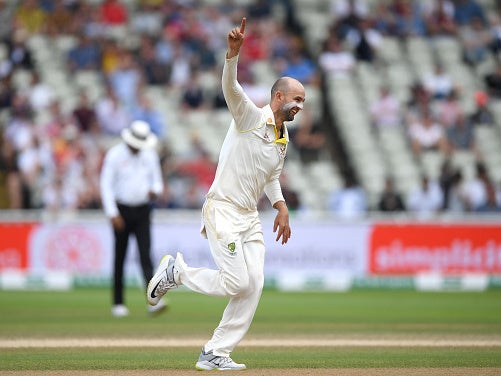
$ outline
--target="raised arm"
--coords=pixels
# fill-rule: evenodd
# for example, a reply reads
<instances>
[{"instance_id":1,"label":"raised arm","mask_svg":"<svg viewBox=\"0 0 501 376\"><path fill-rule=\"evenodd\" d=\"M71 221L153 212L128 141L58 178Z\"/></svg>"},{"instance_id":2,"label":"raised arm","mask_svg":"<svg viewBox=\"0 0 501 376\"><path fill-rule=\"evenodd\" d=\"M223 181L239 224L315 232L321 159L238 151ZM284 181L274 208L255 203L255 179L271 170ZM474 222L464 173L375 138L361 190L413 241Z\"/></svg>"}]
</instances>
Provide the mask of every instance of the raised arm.
<instances>
[{"instance_id":1,"label":"raised arm","mask_svg":"<svg viewBox=\"0 0 501 376\"><path fill-rule=\"evenodd\" d=\"M228 48L226 56L227 59L231 59L233 57L238 55L244 40L244 36L246 23L246 18L244 17L241 22L240 28L236 27L231 30L228 35Z\"/></svg>"}]
</instances>

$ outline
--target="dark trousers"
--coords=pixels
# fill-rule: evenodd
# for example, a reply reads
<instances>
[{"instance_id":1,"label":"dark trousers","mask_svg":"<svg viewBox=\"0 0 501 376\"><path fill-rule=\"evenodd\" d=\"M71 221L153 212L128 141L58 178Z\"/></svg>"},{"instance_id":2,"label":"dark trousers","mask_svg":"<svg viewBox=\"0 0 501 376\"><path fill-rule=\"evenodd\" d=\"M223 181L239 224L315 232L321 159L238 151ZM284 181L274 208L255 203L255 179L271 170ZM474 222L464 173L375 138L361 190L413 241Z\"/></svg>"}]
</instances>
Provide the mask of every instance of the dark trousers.
<instances>
[{"instance_id":1,"label":"dark trousers","mask_svg":"<svg viewBox=\"0 0 501 376\"><path fill-rule=\"evenodd\" d=\"M149 282L153 275L153 267L150 252L151 245L150 220L151 209L149 205L133 206L128 206L119 204L118 209L125 222L125 226L123 230L119 231L114 230L115 246L114 272L113 295L113 300L114 304L124 304L124 298L123 294L124 286L124 266L128 245L129 238L132 233L135 236L138 248L140 258L140 262L145 283Z\"/></svg>"}]
</instances>

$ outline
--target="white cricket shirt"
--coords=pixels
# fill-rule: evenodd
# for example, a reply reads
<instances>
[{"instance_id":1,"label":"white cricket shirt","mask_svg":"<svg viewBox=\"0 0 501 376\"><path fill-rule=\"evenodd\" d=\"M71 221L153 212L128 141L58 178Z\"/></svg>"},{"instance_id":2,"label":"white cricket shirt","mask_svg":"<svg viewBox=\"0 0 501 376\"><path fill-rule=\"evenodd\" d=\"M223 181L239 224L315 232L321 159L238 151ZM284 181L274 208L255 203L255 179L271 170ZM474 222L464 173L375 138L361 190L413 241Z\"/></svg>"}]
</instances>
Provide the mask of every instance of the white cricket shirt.
<instances>
[{"instance_id":1,"label":"white cricket shirt","mask_svg":"<svg viewBox=\"0 0 501 376\"><path fill-rule=\"evenodd\" d=\"M150 191L158 195L162 193L163 189L163 183L159 159L155 150L149 149L140 151L135 155L125 143L120 143L109 150L105 157L100 177L100 183L101 197L105 214L109 217L113 217L118 215L117 203L133 206L143 205L149 202L149 193Z\"/></svg>"},{"instance_id":2,"label":"white cricket shirt","mask_svg":"<svg viewBox=\"0 0 501 376\"><path fill-rule=\"evenodd\" d=\"M276 131L274 115L269 104L262 108L257 107L244 92L241 86L237 81L237 70L238 56L225 60L222 77L222 88L229 110L233 117L220 152L218 166L213 183L206 197L217 200L228 202L241 209L254 211L264 190L272 205L279 201L284 201L279 181L279 176L282 170L289 138L287 128L283 126L283 138L279 139Z\"/></svg>"}]
</instances>

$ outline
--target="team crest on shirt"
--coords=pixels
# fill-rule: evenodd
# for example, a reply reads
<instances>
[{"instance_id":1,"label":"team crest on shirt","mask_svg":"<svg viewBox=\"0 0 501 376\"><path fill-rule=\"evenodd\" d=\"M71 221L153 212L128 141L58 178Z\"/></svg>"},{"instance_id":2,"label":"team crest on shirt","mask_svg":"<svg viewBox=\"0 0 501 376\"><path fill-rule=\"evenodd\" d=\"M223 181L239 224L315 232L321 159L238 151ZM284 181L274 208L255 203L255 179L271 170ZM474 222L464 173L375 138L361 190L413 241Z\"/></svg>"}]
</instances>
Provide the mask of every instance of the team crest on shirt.
<instances>
[{"instance_id":1,"label":"team crest on shirt","mask_svg":"<svg viewBox=\"0 0 501 376\"><path fill-rule=\"evenodd\" d=\"M228 244L228 249L231 256L235 256L236 254L236 247L235 242L232 242Z\"/></svg>"}]
</instances>

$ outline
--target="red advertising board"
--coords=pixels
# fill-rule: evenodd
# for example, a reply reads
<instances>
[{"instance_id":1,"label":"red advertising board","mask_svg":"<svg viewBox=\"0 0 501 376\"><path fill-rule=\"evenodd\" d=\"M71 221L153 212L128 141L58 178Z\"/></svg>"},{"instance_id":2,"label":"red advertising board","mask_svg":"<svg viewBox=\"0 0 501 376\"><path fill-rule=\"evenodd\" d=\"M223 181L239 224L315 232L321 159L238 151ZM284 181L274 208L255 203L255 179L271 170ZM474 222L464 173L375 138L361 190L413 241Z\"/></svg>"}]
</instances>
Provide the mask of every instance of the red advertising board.
<instances>
[{"instance_id":1,"label":"red advertising board","mask_svg":"<svg viewBox=\"0 0 501 376\"><path fill-rule=\"evenodd\" d=\"M369 240L369 272L375 274L413 274L419 272L463 273L467 272L492 273L501 273L501 225L449 224L407 224L403 225L393 224L375 224Z\"/></svg>"},{"instance_id":2,"label":"red advertising board","mask_svg":"<svg viewBox=\"0 0 501 376\"><path fill-rule=\"evenodd\" d=\"M35 223L0 223L0 270L11 269L27 269L28 263L28 244L31 232L36 225Z\"/></svg>"}]
</instances>

